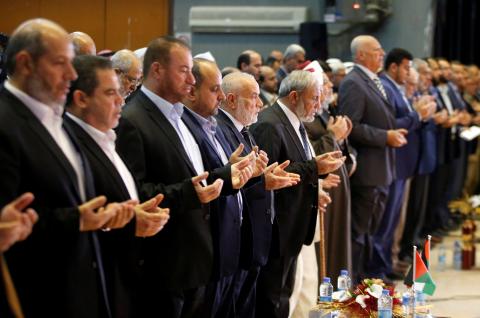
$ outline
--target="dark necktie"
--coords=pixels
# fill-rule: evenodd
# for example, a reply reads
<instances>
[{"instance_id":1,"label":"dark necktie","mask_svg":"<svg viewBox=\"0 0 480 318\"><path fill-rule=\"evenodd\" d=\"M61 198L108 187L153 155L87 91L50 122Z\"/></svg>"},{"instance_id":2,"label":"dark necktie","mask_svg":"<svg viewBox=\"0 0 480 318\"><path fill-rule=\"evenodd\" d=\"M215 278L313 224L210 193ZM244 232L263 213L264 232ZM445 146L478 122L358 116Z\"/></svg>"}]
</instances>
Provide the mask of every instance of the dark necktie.
<instances>
[{"instance_id":1,"label":"dark necktie","mask_svg":"<svg viewBox=\"0 0 480 318\"><path fill-rule=\"evenodd\" d=\"M241 133L251 150L255 145L256 147L256 144L253 138L253 137L249 131L250 130L246 127L244 127L241 131Z\"/></svg>"},{"instance_id":2,"label":"dark necktie","mask_svg":"<svg viewBox=\"0 0 480 318\"><path fill-rule=\"evenodd\" d=\"M303 146L304 150L307 160L308 160L312 159L312 155L309 146L308 141L306 135L305 127L304 127L303 123L300 123L299 131L301 136Z\"/></svg>"}]
</instances>

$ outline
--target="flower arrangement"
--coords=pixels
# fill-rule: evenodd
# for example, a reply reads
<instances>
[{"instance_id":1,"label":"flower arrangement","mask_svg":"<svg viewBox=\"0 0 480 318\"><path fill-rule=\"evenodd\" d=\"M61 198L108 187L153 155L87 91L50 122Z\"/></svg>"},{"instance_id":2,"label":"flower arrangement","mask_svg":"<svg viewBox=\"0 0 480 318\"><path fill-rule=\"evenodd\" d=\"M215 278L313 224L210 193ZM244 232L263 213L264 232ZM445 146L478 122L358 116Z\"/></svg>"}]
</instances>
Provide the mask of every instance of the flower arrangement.
<instances>
[{"instance_id":1,"label":"flower arrangement","mask_svg":"<svg viewBox=\"0 0 480 318\"><path fill-rule=\"evenodd\" d=\"M365 279L351 292L346 292L342 291L336 292L332 295L333 301L331 302L319 302L318 305L312 310L326 314L335 311L342 313L347 314L347 317L366 317L370 318L377 317L377 302L382 293L382 289L388 289L393 300L393 317L403 317L400 299L395 294L395 290L393 286L388 286L380 279Z\"/></svg>"}]
</instances>

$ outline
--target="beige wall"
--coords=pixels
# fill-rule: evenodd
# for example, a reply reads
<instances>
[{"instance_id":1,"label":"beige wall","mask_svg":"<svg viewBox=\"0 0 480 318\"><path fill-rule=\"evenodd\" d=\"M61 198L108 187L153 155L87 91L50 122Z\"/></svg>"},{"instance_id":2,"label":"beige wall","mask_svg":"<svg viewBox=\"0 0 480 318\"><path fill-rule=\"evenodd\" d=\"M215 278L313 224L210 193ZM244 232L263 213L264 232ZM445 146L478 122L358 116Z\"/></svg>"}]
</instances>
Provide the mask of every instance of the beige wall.
<instances>
[{"instance_id":1,"label":"beige wall","mask_svg":"<svg viewBox=\"0 0 480 318\"><path fill-rule=\"evenodd\" d=\"M48 18L62 25L68 32L81 31L88 33L96 41L97 51L105 49L117 50L122 48L135 49L146 46L154 37L169 34L170 0L81 0L77 1L67 0L9 0L2 3L2 12L0 22L0 32L9 34L22 22L28 19L38 17Z\"/></svg>"}]
</instances>

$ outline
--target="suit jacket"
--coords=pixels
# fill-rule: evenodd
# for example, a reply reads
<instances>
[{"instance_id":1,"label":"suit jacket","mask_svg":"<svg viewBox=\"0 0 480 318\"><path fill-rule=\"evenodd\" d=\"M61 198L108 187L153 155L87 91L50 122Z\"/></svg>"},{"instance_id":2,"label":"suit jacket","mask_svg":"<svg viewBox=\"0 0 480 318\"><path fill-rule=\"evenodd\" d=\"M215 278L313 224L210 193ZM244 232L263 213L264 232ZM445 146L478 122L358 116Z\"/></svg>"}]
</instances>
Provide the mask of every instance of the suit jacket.
<instances>
[{"instance_id":1,"label":"suit jacket","mask_svg":"<svg viewBox=\"0 0 480 318\"><path fill-rule=\"evenodd\" d=\"M386 75L382 74L380 77L385 89L390 104L394 106L395 110L396 124L396 128L403 128L408 131L407 140L407 144L399 148L395 148L396 164L396 179L406 179L414 175L417 167L420 151L420 130L422 123L416 111L411 111L405 102L401 93L393 82Z\"/></svg>"},{"instance_id":2,"label":"suit jacket","mask_svg":"<svg viewBox=\"0 0 480 318\"><path fill-rule=\"evenodd\" d=\"M139 278L138 257L138 252L140 248L140 240L135 238L135 217L131 222L121 229L117 229L107 232L99 233L99 238L102 248L104 265L106 273L106 282L108 286L110 301L110 306L114 317L131 317L133 314L133 300L136 293L136 284ZM93 175L95 188L97 195L105 195L109 202L121 202L131 199L127 189L119 173L114 165L94 139L80 126L68 116L64 116L65 122L75 134L91 166Z\"/></svg>"},{"instance_id":3,"label":"suit jacket","mask_svg":"<svg viewBox=\"0 0 480 318\"><path fill-rule=\"evenodd\" d=\"M438 128L433 119L430 119L422 123L420 130L420 153L416 171L415 173L418 175L427 175L432 173L435 169L437 165L438 159L437 139L439 126ZM437 110L439 105L437 100Z\"/></svg>"},{"instance_id":4,"label":"suit jacket","mask_svg":"<svg viewBox=\"0 0 480 318\"><path fill-rule=\"evenodd\" d=\"M241 244L240 263L243 269L248 269L254 266L261 266L265 265L268 259L272 232L271 211L271 202L273 191L265 191L265 178L263 176L251 179L243 189L244 196L243 213L243 221L241 229ZM252 149L243 136L236 128L234 124L223 111L219 111L217 118L218 124L232 148L235 149L242 143L245 147L243 155L250 153Z\"/></svg>"},{"instance_id":5,"label":"suit jacket","mask_svg":"<svg viewBox=\"0 0 480 318\"><path fill-rule=\"evenodd\" d=\"M232 190L228 192L222 189L222 195L218 198L210 203L212 232L214 247L214 278L220 278L234 274L238 268L240 251L240 228L242 211L240 209L237 195L238 191ZM215 172L215 178L220 177L226 183L231 182L230 164L224 165L215 147L211 142L200 124L194 116L192 111L185 107L182 119L193 134L201 151L204 164L207 170ZM228 144L220 129L217 126L216 133L216 137L223 149L227 157L230 157L232 150Z\"/></svg>"},{"instance_id":6,"label":"suit jacket","mask_svg":"<svg viewBox=\"0 0 480 318\"><path fill-rule=\"evenodd\" d=\"M273 253L288 257L296 257L300 251L303 244L309 245L312 241L316 226L318 173L315 159L307 160L303 146L290 122L279 105L275 103L274 105L261 112L257 121L250 129L259 147L268 154L270 163L290 160L290 164L285 170L299 174L301 178L301 182L295 186L275 191L274 199L276 220L273 231L272 244Z\"/></svg>"},{"instance_id":7,"label":"suit jacket","mask_svg":"<svg viewBox=\"0 0 480 318\"><path fill-rule=\"evenodd\" d=\"M352 120L353 126L349 139L358 153L357 157L358 167L351 179L352 185L365 186L388 186L395 178L395 154L393 148L386 146L387 134L387 130L395 129L395 111L393 106L387 101L371 79L356 65L353 69L342 81L339 88L339 98L338 113L342 115L346 115Z\"/></svg>"},{"instance_id":8,"label":"suit jacket","mask_svg":"<svg viewBox=\"0 0 480 318\"><path fill-rule=\"evenodd\" d=\"M79 193L77 178L73 168L63 152L42 124L28 108L5 88L0 94L0 173L0 206L3 206L19 195L28 191L34 193L35 199L32 206L39 214L39 222L34 226L32 234L24 241L17 243L6 254L12 276L26 317L104 317L109 315L105 310L107 305L100 248L96 232L79 232L79 213L78 206L83 203ZM81 158L85 175L85 187L87 199L93 197L94 192L90 169L87 161L77 146ZM77 144L72 132L65 128L73 144ZM1 311L3 317L4 308Z\"/></svg>"},{"instance_id":9,"label":"suit jacket","mask_svg":"<svg viewBox=\"0 0 480 318\"><path fill-rule=\"evenodd\" d=\"M124 108L117 132L117 150L140 185L139 192L142 199L149 198L159 193L163 193L165 198L161 205L170 208L170 220L162 231L153 237L144 239L142 258L140 262L143 266L142 272L144 276L141 283L142 292L154 295L164 291L177 291L206 285L209 281L212 273L213 257L213 249L210 225L210 216L209 205L201 205L190 179L197 174L175 130L159 109L143 92L139 91L133 99Z\"/></svg>"}]
</instances>

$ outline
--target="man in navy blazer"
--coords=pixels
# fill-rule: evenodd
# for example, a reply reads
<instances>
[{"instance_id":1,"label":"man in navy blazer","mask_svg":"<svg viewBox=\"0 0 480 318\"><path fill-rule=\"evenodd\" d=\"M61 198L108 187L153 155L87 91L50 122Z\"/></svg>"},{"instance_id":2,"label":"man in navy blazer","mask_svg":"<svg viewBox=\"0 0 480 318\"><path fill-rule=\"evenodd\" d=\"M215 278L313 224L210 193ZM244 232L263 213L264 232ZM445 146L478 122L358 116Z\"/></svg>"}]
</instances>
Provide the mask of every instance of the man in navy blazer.
<instances>
[{"instance_id":1,"label":"man in navy blazer","mask_svg":"<svg viewBox=\"0 0 480 318\"><path fill-rule=\"evenodd\" d=\"M389 187L389 193L385 211L379 227L374 236L374 257L369 265L369 275L385 278L385 275L392 274L392 256L391 252L393 241L392 234L395 230L399 220L401 208L404 200L406 181L415 174L420 152L420 130L423 120L428 119L435 110L435 103L430 103L430 97L423 98L415 104L410 104L405 94L405 85L410 72L410 65L413 57L408 51L398 48L390 50L385 60L384 73L380 77L390 103L395 109L395 127L404 129L408 131L407 144L400 148L395 149L396 159L395 163L396 177Z\"/></svg>"},{"instance_id":2,"label":"man in navy blazer","mask_svg":"<svg viewBox=\"0 0 480 318\"><path fill-rule=\"evenodd\" d=\"M208 304L207 314L213 317L227 317L233 310L234 275L238 267L240 255L240 230L243 219L243 205L245 204L242 192L237 190L246 183L253 173L254 159L253 153L243 160L252 165L249 174L242 184L233 188L232 191L223 191L220 197L211 203L211 221L214 250L214 274L207 290L207 300ZM222 77L220 71L214 62L200 58L195 58L192 70L195 80L195 84L191 91L184 99L185 109L183 119L186 125L192 131L199 146L206 166L210 170L222 171L229 168L231 162L237 162L237 155L243 148L238 148L235 153L217 124L214 116L218 111L220 103L225 97L221 88ZM268 159L264 160L258 170L262 171L266 166ZM230 178L226 174L223 178Z\"/></svg>"},{"instance_id":3,"label":"man in navy blazer","mask_svg":"<svg viewBox=\"0 0 480 318\"><path fill-rule=\"evenodd\" d=\"M296 184L299 180L300 175L288 173L283 170L290 162L286 161L277 167L278 163L274 163L266 169L263 175L251 179L243 189L244 198L243 213L243 220L241 230L241 240L240 263L235 276L235 317L253 317L255 312L256 290L256 283L261 267L265 265L268 259L272 232L272 224L274 215L273 196L273 191ZM263 105L260 99L259 85L253 76L245 73L236 72L223 77L222 88L225 98L216 117L219 126L222 130L228 142L235 148L242 144L244 148L243 157L258 147L253 136L247 127L256 122L258 114ZM268 157L266 153L260 149L258 156Z\"/></svg>"},{"instance_id":4,"label":"man in navy blazer","mask_svg":"<svg viewBox=\"0 0 480 318\"><path fill-rule=\"evenodd\" d=\"M384 52L380 44L373 36L358 36L352 40L351 46L352 56L356 64L353 69L344 79L339 88L339 100L338 113L349 117L353 124L350 140L352 145L358 152L357 159L358 167L351 179L352 207L352 228L353 278L356 282L365 277L366 265L370 263L373 241L373 235L376 231L383 215L388 194L388 188L395 178L395 154L393 148L403 146L406 142L405 136L406 130L396 128L394 107L388 102L385 90L376 73L380 70L383 62Z\"/></svg>"}]
</instances>

